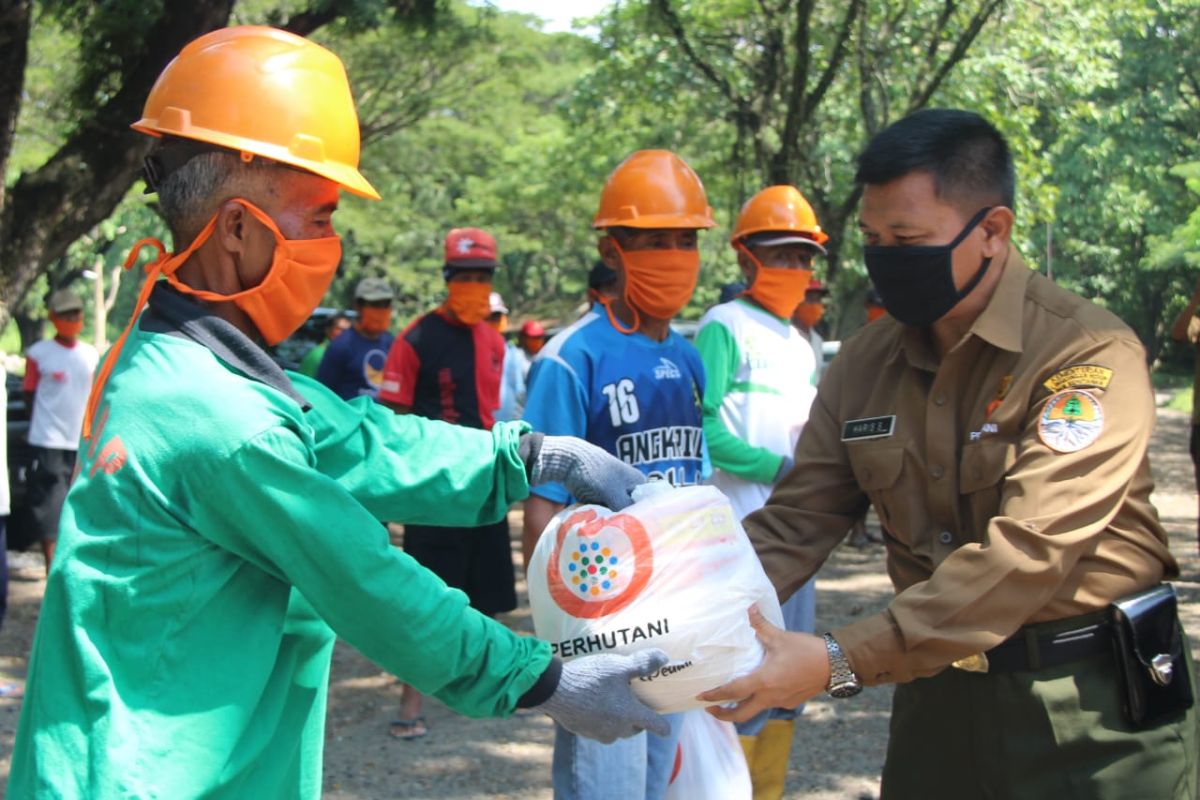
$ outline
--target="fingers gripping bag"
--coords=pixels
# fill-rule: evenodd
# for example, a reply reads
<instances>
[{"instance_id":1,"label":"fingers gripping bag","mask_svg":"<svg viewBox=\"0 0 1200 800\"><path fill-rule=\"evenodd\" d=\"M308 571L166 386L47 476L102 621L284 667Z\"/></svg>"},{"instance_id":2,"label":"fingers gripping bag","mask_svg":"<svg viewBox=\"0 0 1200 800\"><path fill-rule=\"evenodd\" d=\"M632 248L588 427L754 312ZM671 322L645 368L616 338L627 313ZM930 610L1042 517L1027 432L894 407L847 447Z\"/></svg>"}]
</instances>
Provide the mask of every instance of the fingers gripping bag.
<instances>
[{"instance_id":1,"label":"fingers gripping bag","mask_svg":"<svg viewBox=\"0 0 1200 800\"><path fill-rule=\"evenodd\" d=\"M536 635L550 642L555 653L566 660L604 651L628 654L655 647L664 650L672 660L653 675L634 681L634 693L656 711L667 713L704 707L696 695L754 670L761 662L764 653L747 617L748 608L756 604L770 623L784 625L777 597L725 495L711 486L672 488L664 483L643 486L634 492L635 503L619 512L589 505L569 507L555 516L537 542L528 570L528 588Z\"/></svg>"}]
</instances>

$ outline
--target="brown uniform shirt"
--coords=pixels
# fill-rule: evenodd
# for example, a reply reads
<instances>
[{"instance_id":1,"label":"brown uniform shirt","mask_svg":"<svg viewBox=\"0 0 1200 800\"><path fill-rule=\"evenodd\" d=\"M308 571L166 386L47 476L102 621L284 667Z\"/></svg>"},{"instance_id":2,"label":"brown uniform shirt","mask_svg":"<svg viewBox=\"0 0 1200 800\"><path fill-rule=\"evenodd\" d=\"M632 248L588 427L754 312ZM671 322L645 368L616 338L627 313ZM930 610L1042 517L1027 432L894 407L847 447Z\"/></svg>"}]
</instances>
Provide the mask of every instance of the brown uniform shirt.
<instances>
[{"instance_id":1,"label":"brown uniform shirt","mask_svg":"<svg viewBox=\"0 0 1200 800\"><path fill-rule=\"evenodd\" d=\"M937 673L952 662L998 645L1024 624L1078 616L1179 572L1149 497L1153 486L1146 450L1156 414L1143 347L1133 332L1115 316L1030 271L1012 246L990 302L961 342L938 363L926 332L884 318L862 329L829 365L797 449L795 469L778 485L765 507L746 518L746 528L780 596L787 597L812 576L870 500L884 525L888 572L898 594L885 611L833 632L863 683L901 682ZM1069 444L1072 438L1043 425L1042 416L1072 399L1085 416L1104 415L1097 438L1075 452L1060 452L1046 443ZM1094 418L1074 440L1087 442L1097 429Z\"/></svg>"}]
</instances>

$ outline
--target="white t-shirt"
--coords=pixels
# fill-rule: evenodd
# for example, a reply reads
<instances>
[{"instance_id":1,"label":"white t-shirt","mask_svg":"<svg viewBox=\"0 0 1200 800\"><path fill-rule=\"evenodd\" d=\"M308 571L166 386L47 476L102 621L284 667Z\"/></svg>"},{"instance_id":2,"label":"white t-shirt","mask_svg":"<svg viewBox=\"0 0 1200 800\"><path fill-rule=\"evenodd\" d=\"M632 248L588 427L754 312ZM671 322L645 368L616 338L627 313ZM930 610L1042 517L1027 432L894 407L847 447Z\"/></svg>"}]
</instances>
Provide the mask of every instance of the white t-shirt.
<instances>
[{"instance_id":1,"label":"white t-shirt","mask_svg":"<svg viewBox=\"0 0 1200 800\"><path fill-rule=\"evenodd\" d=\"M719 410L720 421L730 433L750 445L764 448L775 454L790 456L794 451L816 393L817 359L808 339L787 320L783 320L744 300L736 300L712 307L703 317L699 326L722 325L729 333L728 344L734 349L736 365L730 377L731 383ZM742 517L762 507L771 493L772 485L748 480L718 468L714 470L708 482L722 491L730 500L737 514Z\"/></svg>"},{"instance_id":2,"label":"white t-shirt","mask_svg":"<svg viewBox=\"0 0 1200 800\"><path fill-rule=\"evenodd\" d=\"M77 450L83 419L94 373L98 360L97 350L90 344L77 339L71 347L65 346L56 339L38 341L28 348L24 390L34 392L34 401L28 439L31 445L66 450Z\"/></svg>"}]
</instances>

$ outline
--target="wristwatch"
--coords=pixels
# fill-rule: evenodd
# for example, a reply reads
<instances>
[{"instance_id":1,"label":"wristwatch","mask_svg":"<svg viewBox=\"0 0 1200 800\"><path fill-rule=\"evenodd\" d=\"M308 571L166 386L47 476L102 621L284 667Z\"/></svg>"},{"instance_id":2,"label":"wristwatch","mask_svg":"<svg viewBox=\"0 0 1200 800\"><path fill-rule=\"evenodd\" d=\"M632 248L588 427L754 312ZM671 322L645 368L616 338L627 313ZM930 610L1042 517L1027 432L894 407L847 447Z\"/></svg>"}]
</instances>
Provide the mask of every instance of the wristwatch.
<instances>
[{"instance_id":1,"label":"wristwatch","mask_svg":"<svg viewBox=\"0 0 1200 800\"><path fill-rule=\"evenodd\" d=\"M830 665L830 680L827 690L831 697L838 698L847 698L858 694L863 687L837 642L830 633L823 634Z\"/></svg>"}]
</instances>

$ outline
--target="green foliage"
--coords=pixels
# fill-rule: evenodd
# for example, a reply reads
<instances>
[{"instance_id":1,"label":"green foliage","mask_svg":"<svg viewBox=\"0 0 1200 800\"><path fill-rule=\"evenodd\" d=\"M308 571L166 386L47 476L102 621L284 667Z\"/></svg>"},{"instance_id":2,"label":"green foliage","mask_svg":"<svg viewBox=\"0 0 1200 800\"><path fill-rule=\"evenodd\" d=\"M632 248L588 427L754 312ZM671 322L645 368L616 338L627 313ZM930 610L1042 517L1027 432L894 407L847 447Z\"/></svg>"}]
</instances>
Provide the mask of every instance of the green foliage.
<instances>
[{"instance_id":1,"label":"green foliage","mask_svg":"<svg viewBox=\"0 0 1200 800\"><path fill-rule=\"evenodd\" d=\"M1185 365L1191 354L1162 347L1167 327L1191 293L1200 252L1200 184L1200 49L1200 0L1039 0L1002 4L974 34L973 20L991 8L986 0L949 4L935 0L882 0L814 4L806 27L797 28L799 8L787 0L629 0L613 5L595 20L596 38L540 32L528 17L459 2L423 2L430 12L418 25L398 0L244 0L235 5L232 22L279 24L305 11L337 9L340 19L317 35L346 61L365 132L362 170L385 197L378 204L346 197L336 219L344 238L344 266L326 302L348 306L353 286L363 275L386 275L400 291L400 315L410 319L441 299L442 238L450 227L481 226L497 236L504 265L496 280L515 318L569 319L580 302L597 237L589 225L604 178L632 150L657 146L681 153L703 178L719 227L701 236L702 280L685 316L695 317L715 301L720 285L738 276L727 236L740 204L781 170L813 200L837 248L833 323L838 335L856 323L865 282L854 225L853 159L872 132L922 103L972 108L995 122L1011 141L1019 168L1016 241L1026 259L1066 286L1112 309L1140 333L1154 356ZM163 0L43 0L35 26L25 103L8 177L43 162L89 104L104 97ZM60 281L101 260L111 271L135 237L161 227L144 197L133 193L109 221L76 244L49 277ZM110 320L110 336L124 323L138 281L127 275ZM790 139L788 110L796 97L811 99ZM804 82L795 82L800 55L808 69ZM686 33L688 53L672 24Z\"/></svg>"}]
</instances>

